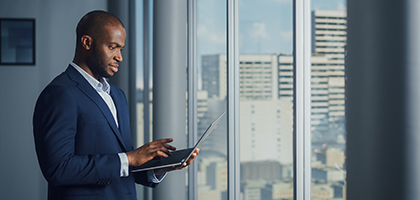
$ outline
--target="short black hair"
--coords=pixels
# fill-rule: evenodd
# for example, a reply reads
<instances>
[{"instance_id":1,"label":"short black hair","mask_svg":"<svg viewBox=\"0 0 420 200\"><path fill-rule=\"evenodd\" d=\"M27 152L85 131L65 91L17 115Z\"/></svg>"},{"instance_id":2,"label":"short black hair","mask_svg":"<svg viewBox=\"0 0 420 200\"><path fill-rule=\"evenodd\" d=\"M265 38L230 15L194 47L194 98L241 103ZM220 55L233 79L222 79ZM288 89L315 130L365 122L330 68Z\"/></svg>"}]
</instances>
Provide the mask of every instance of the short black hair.
<instances>
[{"instance_id":1,"label":"short black hair","mask_svg":"<svg viewBox=\"0 0 420 200\"><path fill-rule=\"evenodd\" d=\"M77 41L80 42L80 38L84 35L88 35L92 37L97 38L100 36L103 31L103 28L108 25L120 25L124 27L123 23L115 16L105 11L101 10L95 10L88 13L81 18L78 24L76 29Z\"/></svg>"}]
</instances>

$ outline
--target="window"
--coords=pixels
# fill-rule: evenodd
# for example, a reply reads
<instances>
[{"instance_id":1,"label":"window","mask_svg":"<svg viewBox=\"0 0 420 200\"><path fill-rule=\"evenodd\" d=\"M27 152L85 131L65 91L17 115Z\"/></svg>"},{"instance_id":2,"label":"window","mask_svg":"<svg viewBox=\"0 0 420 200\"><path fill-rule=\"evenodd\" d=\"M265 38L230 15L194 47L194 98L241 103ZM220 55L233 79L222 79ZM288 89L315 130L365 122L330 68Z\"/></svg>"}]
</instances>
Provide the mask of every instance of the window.
<instances>
[{"instance_id":1,"label":"window","mask_svg":"<svg viewBox=\"0 0 420 200\"><path fill-rule=\"evenodd\" d=\"M253 63L253 70L248 74L240 74L240 78L247 75L253 83L252 93L240 95L240 166L241 172L240 180L241 184L240 192L243 199L262 199L266 200L277 199L293 199L293 79L293 67L290 62L293 58L292 36L293 6L292 1L277 1L263 0L259 1L247 0L239 0L239 62ZM261 68L261 63L269 63L270 67ZM240 64L239 69L244 69L245 65ZM286 92L290 95L279 95ZM268 83L275 83L272 85L263 85ZM265 76L259 76L262 72Z\"/></svg>"},{"instance_id":2,"label":"window","mask_svg":"<svg viewBox=\"0 0 420 200\"><path fill-rule=\"evenodd\" d=\"M193 76L197 77L196 106L197 119L196 125L199 138L209 123L223 111L228 111L228 115L224 118L202 146L195 173L188 176L196 176L197 183L195 188L198 200L213 199L229 199L232 193L238 192L242 199L301 199L296 195L303 195L305 200L311 199L345 199L345 132L344 121L345 89L344 52L346 44L346 23L345 0L334 0L335 3L312 0L312 9L302 15L301 7L295 7L299 12L295 17L300 18L304 15L312 15L312 27L304 30L310 33L313 44L309 46L309 63L299 64L311 72L311 76L302 78L304 72L296 70L299 61L296 55L304 47L292 43L299 33L294 32L294 0L275 1L269 0L239 0L235 1L217 0L194 0L196 15L195 34L197 43L195 47L197 70ZM230 35L229 16L228 3L237 2L239 29L236 38L239 44L235 51L239 51L237 67L233 72L230 66L234 55L229 54L228 47ZM309 134L298 135L297 130L302 124L302 116L308 118ZM230 113L229 99L236 91L238 96L236 113ZM240 134L229 132L235 119L230 116L239 114ZM302 99L311 101L307 109L313 109L308 113L297 113ZM231 166L238 162L240 171L239 178L229 179ZM139 98L138 119L141 126L144 119L142 114L147 112L142 105L144 98ZM234 149L235 153L231 155L229 147L234 143L230 135L235 135L240 143L240 148ZM311 142L303 144L309 151L301 151L296 138L302 136ZM310 83L304 95L295 93L303 91L297 86L303 82ZM229 78L237 75L237 89L229 87ZM142 90L145 79L138 84L139 97L143 95ZM310 164L300 169L298 161ZM311 176L302 176L303 171L310 171ZM298 156L303 152L304 157L294 158L294 152ZM143 128L139 127L139 135L143 134ZM302 193L308 188L311 192ZM309 0L302 0L309 5ZM147 116L151 117L152 111Z\"/></svg>"},{"instance_id":3,"label":"window","mask_svg":"<svg viewBox=\"0 0 420 200\"><path fill-rule=\"evenodd\" d=\"M203 133L211 121L224 111L226 111L227 85L227 73L226 38L226 0L211 0L213 1L197 0L197 43L198 85L198 100L202 102L203 109L198 111L197 116L199 134ZM214 199L216 200L227 199L228 182L227 153L227 114L209 136L200 148L200 155L197 161L197 180L198 200Z\"/></svg>"},{"instance_id":4,"label":"window","mask_svg":"<svg viewBox=\"0 0 420 200\"><path fill-rule=\"evenodd\" d=\"M321 1L313 1L312 7L317 9L312 9L313 25L312 23L313 45L316 47L312 53L318 58L312 58L312 81L311 85L312 93L312 98L311 102L312 108L311 118L312 146L311 150L312 184L311 193L312 199L346 199L345 195L346 175L345 157L346 145L345 140L346 136L345 129L345 89L344 85L345 81L345 64L344 55L346 43L346 29L341 28L346 26L346 10L344 6L346 2L342 0L335 0L328 3L336 6L328 5ZM319 90L325 91L322 93L318 93ZM321 76L323 81L315 81L320 80Z\"/></svg>"}]
</instances>

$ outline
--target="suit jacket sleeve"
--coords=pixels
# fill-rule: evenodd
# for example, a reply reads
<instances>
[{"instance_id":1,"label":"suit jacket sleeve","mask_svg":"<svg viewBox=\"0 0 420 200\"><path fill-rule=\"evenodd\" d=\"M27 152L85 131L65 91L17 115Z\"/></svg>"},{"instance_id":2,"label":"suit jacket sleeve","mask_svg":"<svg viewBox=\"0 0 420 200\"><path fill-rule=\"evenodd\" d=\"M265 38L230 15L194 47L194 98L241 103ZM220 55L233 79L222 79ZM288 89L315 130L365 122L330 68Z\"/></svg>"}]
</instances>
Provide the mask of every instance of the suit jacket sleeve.
<instances>
[{"instance_id":1,"label":"suit jacket sleeve","mask_svg":"<svg viewBox=\"0 0 420 200\"><path fill-rule=\"evenodd\" d=\"M135 178L135 182L138 184L139 184L150 187L154 188L158 186L159 183L154 183L149 181L148 178L144 178L147 177L148 177L147 171L144 171L140 172L135 172L133 173Z\"/></svg>"},{"instance_id":2,"label":"suit jacket sleeve","mask_svg":"<svg viewBox=\"0 0 420 200\"><path fill-rule=\"evenodd\" d=\"M64 86L58 85L49 85L41 94L37 102L35 109L33 122L34 128L34 134L38 158L43 174L49 183L55 185L71 185L94 184L102 184L120 180L120 161L117 154L99 154L81 155L75 154L75 140L78 127L78 101L72 92Z\"/></svg>"}]
</instances>

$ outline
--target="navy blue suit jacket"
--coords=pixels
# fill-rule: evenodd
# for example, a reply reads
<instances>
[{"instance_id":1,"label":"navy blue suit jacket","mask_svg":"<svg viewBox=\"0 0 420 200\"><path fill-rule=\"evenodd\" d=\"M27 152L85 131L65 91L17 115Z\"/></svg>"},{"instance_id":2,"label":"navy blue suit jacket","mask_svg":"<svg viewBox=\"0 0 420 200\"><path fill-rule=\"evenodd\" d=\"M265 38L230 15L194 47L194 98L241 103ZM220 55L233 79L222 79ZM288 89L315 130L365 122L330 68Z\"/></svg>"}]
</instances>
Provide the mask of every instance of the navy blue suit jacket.
<instances>
[{"instance_id":1,"label":"navy blue suit jacket","mask_svg":"<svg viewBox=\"0 0 420 200\"><path fill-rule=\"evenodd\" d=\"M146 173L132 173L127 177L120 177L120 170L121 166L119 157L117 153L131 151L132 147L129 122L129 112L126 97L122 90L111 84L110 94L116 106L119 125L118 128L105 101L78 71L70 65L66 71L55 78L43 91L39 97L35 108L33 120L34 134L37 155L42 172L48 183L48 199L108 199L112 200L131 199L136 199L135 182L155 188L155 184L148 182Z\"/></svg>"}]
</instances>

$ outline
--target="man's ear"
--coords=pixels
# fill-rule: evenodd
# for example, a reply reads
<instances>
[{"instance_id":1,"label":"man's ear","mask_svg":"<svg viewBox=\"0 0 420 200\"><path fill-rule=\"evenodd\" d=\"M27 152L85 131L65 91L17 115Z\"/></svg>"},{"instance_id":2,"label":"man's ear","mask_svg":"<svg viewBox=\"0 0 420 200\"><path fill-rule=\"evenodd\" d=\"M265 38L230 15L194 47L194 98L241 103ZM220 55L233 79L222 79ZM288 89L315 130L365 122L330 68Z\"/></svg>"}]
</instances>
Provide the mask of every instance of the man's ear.
<instances>
[{"instance_id":1,"label":"man's ear","mask_svg":"<svg viewBox=\"0 0 420 200\"><path fill-rule=\"evenodd\" d=\"M81 38L81 42L82 46L85 50L90 50L92 46L92 37L91 37L87 35L83 35Z\"/></svg>"}]
</instances>

